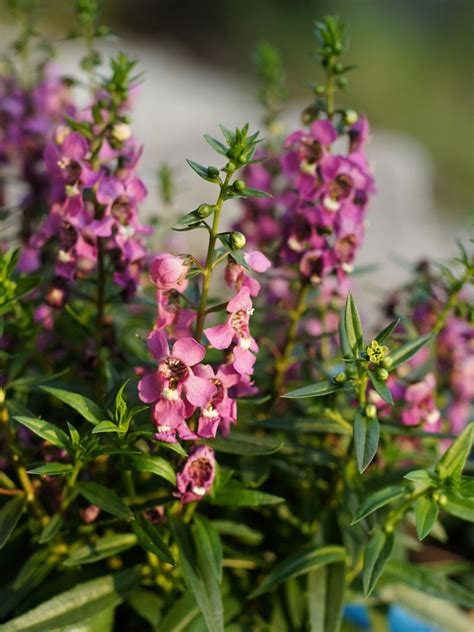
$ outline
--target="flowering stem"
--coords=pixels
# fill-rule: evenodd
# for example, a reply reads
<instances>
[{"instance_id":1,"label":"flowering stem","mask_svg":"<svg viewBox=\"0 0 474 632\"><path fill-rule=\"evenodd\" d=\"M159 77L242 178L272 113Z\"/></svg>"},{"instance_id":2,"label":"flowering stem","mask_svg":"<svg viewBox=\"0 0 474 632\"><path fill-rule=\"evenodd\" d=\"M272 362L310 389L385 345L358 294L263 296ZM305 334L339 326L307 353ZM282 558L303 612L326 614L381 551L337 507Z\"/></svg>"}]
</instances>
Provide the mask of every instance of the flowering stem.
<instances>
[{"instance_id":1,"label":"flowering stem","mask_svg":"<svg viewBox=\"0 0 474 632\"><path fill-rule=\"evenodd\" d=\"M97 389L99 396L102 390L103 372L101 354L101 350L103 342L103 326L105 306L105 291L106 279L105 258L103 238L98 237L98 258L97 263L98 267L97 282L97 303L96 326L96 343L97 365L97 372L98 376L97 383Z\"/></svg>"},{"instance_id":2,"label":"flowering stem","mask_svg":"<svg viewBox=\"0 0 474 632\"><path fill-rule=\"evenodd\" d=\"M282 389L284 378L291 362L291 357L297 334L299 322L306 309L306 300L310 287L310 283L302 282L299 289L297 297L297 302L295 307L290 313L290 321L286 337L286 341L281 356L277 361L273 386L273 396L274 400L279 397Z\"/></svg>"},{"instance_id":3,"label":"flowering stem","mask_svg":"<svg viewBox=\"0 0 474 632\"><path fill-rule=\"evenodd\" d=\"M334 60L331 56L328 61L328 64L326 70L326 98L327 116L331 119L334 113L334 76L332 68L333 62L334 64Z\"/></svg>"},{"instance_id":4,"label":"flowering stem","mask_svg":"<svg viewBox=\"0 0 474 632\"><path fill-rule=\"evenodd\" d=\"M213 223L210 231L208 248L205 265L203 272L203 279L200 302L197 315L195 333L195 338L199 343L203 332L206 313L207 301L212 273L213 267L213 256L217 238L220 215L222 207L232 175L228 173L224 181L221 185L219 195L215 207L213 218Z\"/></svg>"}]
</instances>

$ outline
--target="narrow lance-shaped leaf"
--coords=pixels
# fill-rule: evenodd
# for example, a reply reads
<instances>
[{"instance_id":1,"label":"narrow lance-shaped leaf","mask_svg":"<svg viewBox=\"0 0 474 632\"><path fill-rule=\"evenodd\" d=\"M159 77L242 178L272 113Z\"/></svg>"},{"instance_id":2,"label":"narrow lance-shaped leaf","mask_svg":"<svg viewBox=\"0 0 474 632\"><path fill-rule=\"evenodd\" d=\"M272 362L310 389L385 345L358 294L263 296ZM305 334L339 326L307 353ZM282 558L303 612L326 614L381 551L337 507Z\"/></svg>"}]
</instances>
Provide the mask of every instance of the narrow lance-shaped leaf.
<instances>
[{"instance_id":1,"label":"narrow lance-shaped leaf","mask_svg":"<svg viewBox=\"0 0 474 632\"><path fill-rule=\"evenodd\" d=\"M118 517L133 520L134 516L130 509L128 507L117 495L114 491L95 482L82 482L77 485L78 492L92 504L96 505L107 512Z\"/></svg>"},{"instance_id":2,"label":"narrow lance-shaped leaf","mask_svg":"<svg viewBox=\"0 0 474 632\"><path fill-rule=\"evenodd\" d=\"M459 479L465 464L471 452L474 432L474 422L471 422L448 449L437 464L436 471L442 478L450 477L455 479Z\"/></svg>"},{"instance_id":3,"label":"narrow lance-shaped leaf","mask_svg":"<svg viewBox=\"0 0 474 632\"><path fill-rule=\"evenodd\" d=\"M165 479L173 485L176 485L176 475L170 463L161 457L154 455L144 455L129 456L124 459L125 467L135 471L146 472L152 473Z\"/></svg>"},{"instance_id":4,"label":"narrow lance-shaped leaf","mask_svg":"<svg viewBox=\"0 0 474 632\"><path fill-rule=\"evenodd\" d=\"M323 381L316 384L294 390L282 395L283 398L294 399L325 396L336 392L342 388L342 385L327 381Z\"/></svg>"},{"instance_id":5,"label":"narrow lance-shaped leaf","mask_svg":"<svg viewBox=\"0 0 474 632\"><path fill-rule=\"evenodd\" d=\"M137 544L137 538L134 534L128 533L120 533L102 537L93 542L87 543L73 549L68 557L64 562L64 566L73 566L93 563L111 557L131 548Z\"/></svg>"},{"instance_id":6,"label":"narrow lance-shaped leaf","mask_svg":"<svg viewBox=\"0 0 474 632\"><path fill-rule=\"evenodd\" d=\"M250 598L254 598L266 592L275 586L280 584L290 578L294 578L332 563L344 562L346 557L346 552L343 546L331 546L321 547L309 546L291 555L277 564L270 573L250 596Z\"/></svg>"},{"instance_id":7,"label":"narrow lance-shaped leaf","mask_svg":"<svg viewBox=\"0 0 474 632\"><path fill-rule=\"evenodd\" d=\"M118 606L138 580L140 575L139 570L135 569L130 569L83 583L44 602L38 606L1 626L4 632L39 632L60 629L77 624L94 615L108 609Z\"/></svg>"},{"instance_id":8,"label":"narrow lance-shaped leaf","mask_svg":"<svg viewBox=\"0 0 474 632\"><path fill-rule=\"evenodd\" d=\"M428 334L404 344L394 351L390 353L390 358L392 361L391 370L406 362L416 355L422 348L432 340L432 334Z\"/></svg>"},{"instance_id":9,"label":"narrow lance-shaped leaf","mask_svg":"<svg viewBox=\"0 0 474 632\"><path fill-rule=\"evenodd\" d=\"M203 179L209 182L214 182L217 178L210 176L209 177L208 168L190 159L186 159L186 161L191 168Z\"/></svg>"},{"instance_id":10,"label":"narrow lance-shaped leaf","mask_svg":"<svg viewBox=\"0 0 474 632\"><path fill-rule=\"evenodd\" d=\"M210 567L215 576L216 580L220 583L222 580L222 546L219 534L212 522L203 517L194 517L194 535L196 543L196 547L201 550L203 554L209 562Z\"/></svg>"},{"instance_id":11,"label":"narrow lance-shaped leaf","mask_svg":"<svg viewBox=\"0 0 474 632\"><path fill-rule=\"evenodd\" d=\"M92 424L96 424L104 418L104 413L100 407L90 399L79 393L53 387L45 386L40 386L41 389L69 406L78 412L81 416Z\"/></svg>"},{"instance_id":12,"label":"narrow lance-shaped leaf","mask_svg":"<svg viewBox=\"0 0 474 632\"><path fill-rule=\"evenodd\" d=\"M367 546L365 554L363 574L363 583L364 593L366 596L370 595L379 579L392 552L394 544L394 537L393 533L387 533L379 529L372 537Z\"/></svg>"},{"instance_id":13,"label":"narrow lance-shaped leaf","mask_svg":"<svg viewBox=\"0 0 474 632\"><path fill-rule=\"evenodd\" d=\"M465 497L454 491L445 494L446 499L441 508L448 513L458 518L474 524L474 497Z\"/></svg>"},{"instance_id":14,"label":"narrow lance-shaped leaf","mask_svg":"<svg viewBox=\"0 0 474 632\"><path fill-rule=\"evenodd\" d=\"M439 511L439 508L436 502L427 497L422 497L417 500L415 507L416 527L417 536L420 541L424 539L430 532L437 519Z\"/></svg>"},{"instance_id":15,"label":"narrow lance-shaped leaf","mask_svg":"<svg viewBox=\"0 0 474 632\"><path fill-rule=\"evenodd\" d=\"M375 338L376 341L381 345L387 340L396 328L400 322L400 318L397 318L384 328Z\"/></svg>"},{"instance_id":16,"label":"narrow lance-shaped leaf","mask_svg":"<svg viewBox=\"0 0 474 632\"><path fill-rule=\"evenodd\" d=\"M374 418L369 419L359 411L357 411L354 418L353 434L356 456L359 472L363 473L373 459L377 450L380 432L380 428L378 420Z\"/></svg>"},{"instance_id":17,"label":"narrow lance-shaped leaf","mask_svg":"<svg viewBox=\"0 0 474 632\"><path fill-rule=\"evenodd\" d=\"M14 530L23 512L26 505L26 496L20 495L7 502L0 510L0 549L4 546L7 541Z\"/></svg>"},{"instance_id":18,"label":"narrow lance-shaped leaf","mask_svg":"<svg viewBox=\"0 0 474 632\"><path fill-rule=\"evenodd\" d=\"M363 350L363 334L361 322L359 314L351 293L349 292L347 296L344 312L344 323L347 340L353 355L356 356Z\"/></svg>"},{"instance_id":19,"label":"narrow lance-shaped leaf","mask_svg":"<svg viewBox=\"0 0 474 632\"><path fill-rule=\"evenodd\" d=\"M70 447L70 442L69 438L65 432L55 425L44 420L40 419L21 416L17 416L13 418L26 427L34 433L52 444L62 448L67 449Z\"/></svg>"},{"instance_id":20,"label":"narrow lance-shaped leaf","mask_svg":"<svg viewBox=\"0 0 474 632\"><path fill-rule=\"evenodd\" d=\"M394 406L394 401L391 393L387 385L384 381L378 379L376 374L373 370L369 370L369 374L371 382L375 390L380 397L386 402L390 405Z\"/></svg>"},{"instance_id":21,"label":"narrow lance-shaped leaf","mask_svg":"<svg viewBox=\"0 0 474 632\"><path fill-rule=\"evenodd\" d=\"M68 464L56 462L51 462L27 471L29 474L42 475L59 476L64 475L72 471L73 467L71 464Z\"/></svg>"},{"instance_id":22,"label":"narrow lance-shaped leaf","mask_svg":"<svg viewBox=\"0 0 474 632\"><path fill-rule=\"evenodd\" d=\"M401 498L404 494L406 490L403 486L388 486L369 495L360 506L357 511L351 524L355 524L375 511L392 502Z\"/></svg>"},{"instance_id":23,"label":"narrow lance-shaped leaf","mask_svg":"<svg viewBox=\"0 0 474 632\"><path fill-rule=\"evenodd\" d=\"M141 515L137 515L132 527L140 545L146 550L154 554L163 562L174 565L175 561L170 549L161 536L158 530L158 528Z\"/></svg>"}]
</instances>

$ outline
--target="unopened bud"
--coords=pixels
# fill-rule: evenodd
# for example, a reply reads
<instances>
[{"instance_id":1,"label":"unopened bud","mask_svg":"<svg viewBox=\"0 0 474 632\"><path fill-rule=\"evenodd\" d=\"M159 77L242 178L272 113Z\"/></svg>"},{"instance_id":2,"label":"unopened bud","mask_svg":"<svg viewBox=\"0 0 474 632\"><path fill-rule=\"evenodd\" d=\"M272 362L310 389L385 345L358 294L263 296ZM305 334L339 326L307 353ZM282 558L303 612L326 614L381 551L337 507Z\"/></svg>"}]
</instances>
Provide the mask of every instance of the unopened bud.
<instances>
[{"instance_id":1,"label":"unopened bud","mask_svg":"<svg viewBox=\"0 0 474 632\"><path fill-rule=\"evenodd\" d=\"M0 388L0 404L3 404L5 400L5 392L4 390Z\"/></svg>"},{"instance_id":2,"label":"unopened bud","mask_svg":"<svg viewBox=\"0 0 474 632\"><path fill-rule=\"evenodd\" d=\"M393 533L394 529L394 525L390 523L389 523L385 525L384 529L385 533L389 534Z\"/></svg>"},{"instance_id":3,"label":"unopened bud","mask_svg":"<svg viewBox=\"0 0 474 632\"><path fill-rule=\"evenodd\" d=\"M340 62L336 62L338 63L334 64L333 69L336 74L338 74L342 73L344 68L342 64Z\"/></svg>"},{"instance_id":4,"label":"unopened bud","mask_svg":"<svg viewBox=\"0 0 474 632\"><path fill-rule=\"evenodd\" d=\"M344 372L340 372L334 377L333 381L336 383L340 384L346 381L347 377L346 373Z\"/></svg>"},{"instance_id":5,"label":"unopened bud","mask_svg":"<svg viewBox=\"0 0 474 632\"><path fill-rule=\"evenodd\" d=\"M213 166L208 166L207 171L208 176L211 177L218 177L219 175L219 169Z\"/></svg>"},{"instance_id":6,"label":"unopened bud","mask_svg":"<svg viewBox=\"0 0 474 632\"><path fill-rule=\"evenodd\" d=\"M439 498L438 503L440 506L444 506L448 503L448 499L446 495L445 494L441 494Z\"/></svg>"},{"instance_id":7,"label":"unopened bud","mask_svg":"<svg viewBox=\"0 0 474 632\"><path fill-rule=\"evenodd\" d=\"M376 377L380 380L384 382L388 379L389 375L388 371L384 368L381 368L377 370Z\"/></svg>"},{"instance_id":8,"label":"unopened bud","mask_svg":"<svg viewBox=\"0 0 474 632\"><path fill-rule=\"evenodd\" d=\"M112 130L112 134L113 138L120 142L123 142L127 140L131 137L131 130L130 126L126 123L118 123L113 126Z\"/></svg>"},{"instance_id":9,"label":"unopened bud","mask_svg":"<svg viewBox=\"0 0 474 632\"><path fill-rule=\"evenodd\" d=\"M243 249L246 244L246 238L244 234L238 231L235 231L231 233L230 238L231 248L234 250Z\"/></svg>"},{"instance_id":10,"label":"unopened bud","mask_svg":"<svg viewBox=\"0 0 474 632\"><path fill-rule=\"evenodd\" d=\"M336 42L334 45L334 52L337 54L339 54L343 52L343 46L341 42Z\"/></svg>"},{"instance_id":11,"label":"unopened bud","mask_svg":"<svg viewBox=\"0 0 474 632\"><path fill-rule=\"evenodd\" d=\"M393 363L392 359L389 357L385 357L382 361L381 363L382 367L386 369L390 369Z\"/></svg>"},{"instance_id":12,"label":"unopened bud","mask_svg":"<svg viewBox=\"0 0 474 632\"><path fill-rule=\"evenodd\" d=\"M240 179L238 180L236 180L233 184L234 189L238 192L242 192L246 187L246 185L244 181Z\"/></svg>"},{"instance_id":13,"label":"unopened bud","mask_svg":"<svg viewBox=\"0 0 474 632\"><path fill-rule=\"evenodd\" d=\"M356 123L359 117L357 112L355 110L351 109L347 109L345 112L344 119L345 117L345 123L348 125L352 125Z\"/></svg>"},{"instance_id":14,"label":"unopened bud","mask_svg":"<svg viewBox=\"0 0 474 632\"><path fill-rule=\"evenodd\" d=\"M375 405L373 404L367 404L365 408L365 416L369 419L375 419L375 418L377 414L377 409Z\"/></svg>"},{"instance_id":15,"label":"unopened bud","mask_svg":"<svg viewBox=\"0 0 474 632\"><path fill-rule=\"evenodd\" d=\"M198 216L203 219L207 218L214 210L215 206L210 206L206 204L202 204L198 207L197 212Z\"/></svg>"},{"instance_id":16,"label":"unopened bud","mask_svg":"<svg viewBox=\"0 0 474 632\"><path fill-rule=\"evenodd\" d=\"M345 89L346 88L348 84L348 80L347 77L341 76L340 76L336 78L336 83L337 87L341 89Z\"/></svg>"}]
</instances>

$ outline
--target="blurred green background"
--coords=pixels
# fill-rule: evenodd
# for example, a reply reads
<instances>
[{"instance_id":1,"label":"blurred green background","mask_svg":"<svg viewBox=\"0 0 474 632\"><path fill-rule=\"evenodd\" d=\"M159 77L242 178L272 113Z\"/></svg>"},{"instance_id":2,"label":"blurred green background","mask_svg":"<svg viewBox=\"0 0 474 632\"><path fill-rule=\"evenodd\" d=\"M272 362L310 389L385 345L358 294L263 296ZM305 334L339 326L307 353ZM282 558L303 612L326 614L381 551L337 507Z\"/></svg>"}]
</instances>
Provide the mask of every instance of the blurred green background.
<instances>
[{"instance_id":1,"label":"blurred green background","mask_svg":"<svg viewBox=\"0 0 474 632\"><path fill-rule=\"evenodd\" d=\"M432 154L436 167L435 194L440 206L448 212L467 214L472 210L473 197L474 145L473 127L474 85L472 62L474 49L474 2L470 0L198 0L114 0L108 10L115 28L137 31L163 45L171 42L187 49L195 58L245 74L251 72L250 54L258 41L265 39L276 45L282 54L287 72L290 99L310 96L304 83L316 79L319 72L314 60L313 20L328 13L339 14L348 25L351 45L347 59L361 67L351 75L346 97L347 103L366 112L374 125L406 133L419 140Z\"/></svg>"},{"instance_id":2,"label":"blurred green background","mask_svg":"<svg viewBox=\"0 0 474 632\"><path fill-rule=\"evenodd\" d=\"M259 41L268 40L281 51L288 79L289 100L309 101L311 95L305 84L322 77L314 58L313 21L329 13L338 14L349 27L350 47L346 60L360 67L350 75L350 82L342 103L366 112L374 125L416 138L430 153L436 166L435 188L436 204L441 211L459 216L470 214L473 208L474 137L473 133L474 79L472 68L474 48L474 0L111 0L105 2L104 21L120 35L137 37L153 46L178 48L189 54L194 62L202 61L233 73L232 77L242 78L242 90L249 90L249 77L253 78L252 52ZM46 9L41 13L46 21L54 22L59 32L71 26L73 0L41 0Z\"/></svg>"}]
</instances>

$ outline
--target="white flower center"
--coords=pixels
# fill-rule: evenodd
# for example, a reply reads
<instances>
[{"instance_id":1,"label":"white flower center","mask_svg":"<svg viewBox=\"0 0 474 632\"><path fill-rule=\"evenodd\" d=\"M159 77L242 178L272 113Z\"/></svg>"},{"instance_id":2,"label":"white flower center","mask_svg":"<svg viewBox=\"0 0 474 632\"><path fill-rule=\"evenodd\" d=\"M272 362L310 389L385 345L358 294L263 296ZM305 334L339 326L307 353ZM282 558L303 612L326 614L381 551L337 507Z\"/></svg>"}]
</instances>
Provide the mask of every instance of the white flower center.
<instances>
[{"instance_id":1,"label":"white flower center","mask_svg":"<svg viewBox=\"0 0 474 632\"><path fill-rule=\"evenodd\" d=\"M329 196L325 196L323 200L323 204L326 209L332 212L337 212L340 208L340 204L338 200L336 200Z\"/></svg>"},{"instance_id":2,"label":"white flower center","mask_svg":"<svg viewBox=\"0 0 474 632\"><path fill-rule=\"evenodd\" d=\"M157 427L157 431L161 433L164 433L169 432L173 429L170 426L166 425L160 425L158 426Z\"/></svg>"},{"instance_id":3,"label":"white flower center","mask_svg":"<svg viewBox=\"0 0 474 632\"><path fill-rule=\"evenodd\" d=\"M239 345L242 349L247 350L250 348L251 344L251 340L248 338L241 338L239 342Z\"/></svg>"},{"instance_id":4,"label":"white flower center","mask_svg":"<svg viewBox=\"0 0 474 632\"><path fill-rule=\"evenodd\" d=\"M202 412L203 416L207 418L214 419L218 417L219 417L219 413L214 407L210 406L209 406L205 408L204 408Z\"/></svg>"},{"instance_id":5,"label":"white flower center","mask_svg":"<svg viewBox=\"0 0 474 632\"><path fill-rule=\"evenodd\" d=\"M426 418L426 420L427 424L432 425L436 423L439 420L440 416L440 411L438 410L433 410Z\"/></svg>"},{"instance_id":6,"label":"white flower center","mask_svg":"<svg viewBox=\"0 0 474 632\"><path fill-rule=\"evenodd\" d=\"M179 398L179 393L177 389L169 388L165 387L162 391L162 397L167 400L170 401L177 401Z\"/></svg>"},{"instance_id":7,"label":"white flower center","mask_svg":"<svg viewBox=\"0 0 474 632\"><path fill-rule=\"evenodd\" d=\"M353 272L354 268L355 267L351 264L347 263L343 263L342 265L342 269L347 273L349 274Z\"/></svg>"},{"instance_id":8,"label":"white flower center","mask_svg":"<svg viewBox=\"0 0 474 632\"><path fill-rule=\"evenodd\" d=\"M192 493L199 496L204 496L206 492L205 488L203 487L201 487L195 486L191 488Z\"/></svg>"}]
</instances>

